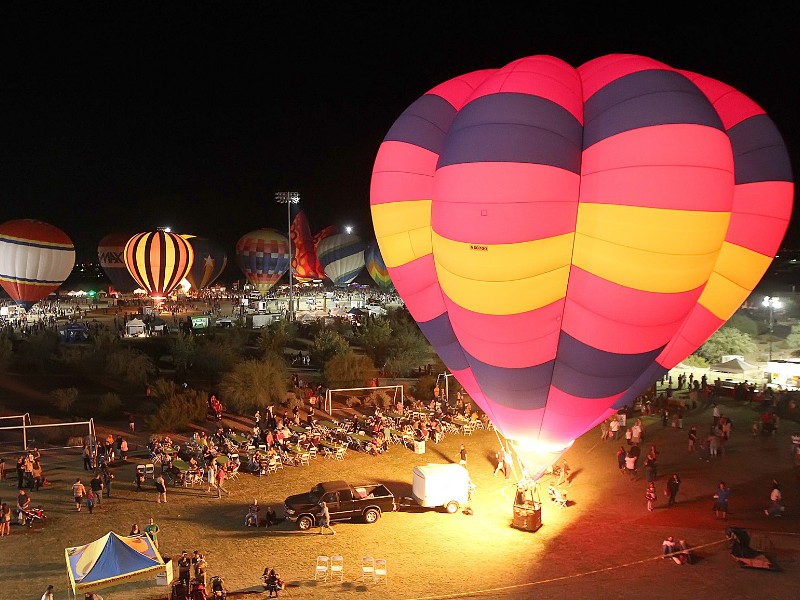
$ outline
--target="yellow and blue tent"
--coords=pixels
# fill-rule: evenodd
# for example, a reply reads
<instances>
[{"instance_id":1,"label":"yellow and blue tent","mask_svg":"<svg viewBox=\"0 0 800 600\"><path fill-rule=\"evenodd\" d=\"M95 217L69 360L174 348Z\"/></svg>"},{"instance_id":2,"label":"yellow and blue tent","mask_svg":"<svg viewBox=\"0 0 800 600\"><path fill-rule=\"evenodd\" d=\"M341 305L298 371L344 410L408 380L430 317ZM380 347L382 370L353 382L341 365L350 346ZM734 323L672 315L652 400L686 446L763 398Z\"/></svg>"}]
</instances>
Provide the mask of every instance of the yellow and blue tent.
<instances>
[{"instance_id":1,"label":"yellow and blue tent","mask_svg":"<svg viewBox=\"0 0 800 600\"><path fill-rule=\"evenodd\" d=\"M99 539L84 545L65 549L66 562L73 593L90 591L138 580L153 579L160 572L164 572L166 567L163 559L147 535L139 536L123 537L111 532Z\"/></svg>"}]
</instances>

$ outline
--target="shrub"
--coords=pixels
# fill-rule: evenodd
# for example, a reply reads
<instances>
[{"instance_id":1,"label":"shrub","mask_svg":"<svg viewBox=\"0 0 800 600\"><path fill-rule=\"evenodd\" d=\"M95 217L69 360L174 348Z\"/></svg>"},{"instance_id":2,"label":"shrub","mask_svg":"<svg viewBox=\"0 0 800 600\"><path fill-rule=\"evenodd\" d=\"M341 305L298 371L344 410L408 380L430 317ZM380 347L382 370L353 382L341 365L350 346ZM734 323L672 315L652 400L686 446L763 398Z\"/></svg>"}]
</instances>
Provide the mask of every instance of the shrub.
<instances>
[{"instance_id":1,"label":"shrub","mask_svg":"<svg viewBox=\"0 0 800 600\"><path fill-rule=\"evenodd\" d=\"M345 401L346 406L350 408L358 407L362 404L361 399L351 396L352 397L348 397Z\"/></svg>"},{"instance_id":2,"label":"shrub","mask_svg":"<svg viewBox=\"0 0 800 600\"><path fill-rule=\"evenodd\" d=\"M286 400L285 404L289 410L294 410L295 407L302 409L304 405L303 399L292 392L288 392L286 395Z\"/></svg>"},{"instance_id":3,"label":"shrub","mask_svg":"<svg viewBox=\"0 0 800 600\"><path fill-rule=\"evenodd\" d=\"M122 407L122 400L118 395L112 392L108 392L101 395L98 400L98 409L100 413L105 416L113 415L118 413Z\"/></svg>"},{"instance_id":4,"label":"shrub","mask_svg":"<svg viewBox=\"0 0 800 600\"><path fill-rule=\"evenodd\" d=\"M271 404L279 404L286 401L288 372L285 362L272 355L268 358L263 360L247 360L240 363L225 375L220 385L220 390L223 402L232 410L240 414L249 414L255 410Z\"/></svg>"},{"instance_id":5,"label":"shrub","mask_svg":"<svg viewBox=\"0 0 800 600\"><path fill-rule=\"evenodd\" d=\"M375 369L374 365L369 357L362 355L356 355L351 351L347 351L333 357L325 364L324 371L324 378L327 386L334 388L345 388L362 387L369 378L373 377L375 373Z\"/></svg>"},{"instance_id":6,"label":"shrub","mask_svg":"<svg viewBox=\"0 0 800 600\"><path fill-rule=\"evenodd\" d=\"M348 352L350 350L348 342L343 336L332 329L328 328L324 328L315 336L313 347L310 353L312 362L316 365L324 365L335 356Z\"/></svg>"},{"instance_id":7,"label":"shrub","mask_svg":"<svg viewBox=\"0 0 800 600\"><path fill-rule=\"evenodd\" d=\"M66 414L70 412L76 401L79 394L79 391L75 388L62 388L51 391L50 393L53 403L59 411Z\"/></svg>"},{"instance_id":8,"label":"shrub","mask_svg":"<svg viewBox=\"0 0 800 600\"><path fill-rule=\"evenodd\" d=\"M121 379L130 386L134 387L143 386L147 383L149 377L155 373L155 367L150 358L146 355L133 349L121 347L117 347L111 352L106 357L105 363L108 373Z\"/></svg>"},{"instance_id":9,"label":"shrub","mask_svg":"<svg viewBox=\"0 0 800 600\"><path fill-rule=\"evenodd\" d=\"M160 430L172 432L182 431L186 430L190 422L190 420L186 405L180 398L175 396L168 399L161 404L155 414L149 416L146 420L149 427L153 430Z\"/></svg>"},{"instance_id":10,"label":"shrub","mask_svg":"<svg viewBox=\"0 0 800 600\"><path fill-rule=\"evenodd\" d=\"M47 330L32 335L26 339L20 344L16 357L16 366L21 370L29 372L44 372L49 363L55 358L58 348L58 336L54 331Z\"/></svg>"},{"instance_id":11,"label":"shrub","mask_svg":"<svg viewBox=\"0 0 800 600\"><path fill-rule=\"evenodd\" d=\"M425 402L429 402L434 397L433 393L436 382L436 378L431 375L425 375L418 380L416 385L411 389L414 397L421 399Z\"/></svg>"},{"instance_id":12,"label":"shrub","mask_svg":"<svg viewBox=\"0 0 800 600\"><path fill-rule=\"evenodd\" d=\"M685 365L693 367L702 368L707 368L709 364L707 360L704 358L695 354L688 357L682 361Z\"/></svg>"}]
</instances>

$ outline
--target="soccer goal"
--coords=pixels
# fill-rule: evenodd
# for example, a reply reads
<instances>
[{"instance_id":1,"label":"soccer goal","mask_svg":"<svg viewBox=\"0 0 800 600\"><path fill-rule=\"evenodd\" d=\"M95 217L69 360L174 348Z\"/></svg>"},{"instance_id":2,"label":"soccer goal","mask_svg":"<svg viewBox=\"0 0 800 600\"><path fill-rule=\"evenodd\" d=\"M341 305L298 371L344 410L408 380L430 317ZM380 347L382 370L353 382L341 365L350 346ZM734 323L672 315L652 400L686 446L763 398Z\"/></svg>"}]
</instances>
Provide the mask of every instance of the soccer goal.
<instances>
[{"instance_id":1,"label":"soccer goal","mask_svg":"<svg viewBox=\"0 0 800 600\"><path fill-rule=\"evenodd\" d=\"M35 447L42 451L55 449L78 448L87 443L93 449L96 443L93 418L85 421L32 424L29 413L22 415L17 415L6 417L0 417L1 421L18 420L19 424L0 427L0 454L18 452L20 446L24 452ZM36 439L38 435L43 439Z\"/></svg>"},{"instance_id":2,"label":"soccer goal","mask_svg":"<svg viewBox=\"0 0 800 600\"><path fill-rule=\"evenodd\" d=\"M363 398L368 396L375 391L384 391L392 397L392 401L393 407L396 406L397 402L404 403L404 390L402 385L395 385L391 386L381 386L357 388L349 388L331 389L327 390L323 410L329 414L332 414L332 402L335 397L340 397L345 398L352 397Z\"/></svg>"}]
</instances>

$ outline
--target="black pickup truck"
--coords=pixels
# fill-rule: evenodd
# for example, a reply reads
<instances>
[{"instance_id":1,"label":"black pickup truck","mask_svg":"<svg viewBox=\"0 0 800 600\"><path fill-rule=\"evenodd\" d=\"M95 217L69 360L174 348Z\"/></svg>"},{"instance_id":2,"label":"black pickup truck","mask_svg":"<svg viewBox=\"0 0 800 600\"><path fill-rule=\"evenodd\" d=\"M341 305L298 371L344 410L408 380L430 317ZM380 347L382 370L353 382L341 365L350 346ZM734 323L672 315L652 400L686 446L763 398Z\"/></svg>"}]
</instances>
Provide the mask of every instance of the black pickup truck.
<instances>
[{"instance_id":1,"label":"black pickup truck","mask_svg":"<svg viewBox=\"0 0 800 600\"><path fill-rule=\"evenodd\" d=\"M309 492L290 496L284 501L284 510L287 518L296 523L301 530L306 530L318 524L322 513L321 502L326 501L332 522L361 518L368 523L375 523L384 511L396 511L397 507L394 496L384 485L374 484L352 485L344 481L332 481L317 484Z\"/></svg>"}]
</instances>

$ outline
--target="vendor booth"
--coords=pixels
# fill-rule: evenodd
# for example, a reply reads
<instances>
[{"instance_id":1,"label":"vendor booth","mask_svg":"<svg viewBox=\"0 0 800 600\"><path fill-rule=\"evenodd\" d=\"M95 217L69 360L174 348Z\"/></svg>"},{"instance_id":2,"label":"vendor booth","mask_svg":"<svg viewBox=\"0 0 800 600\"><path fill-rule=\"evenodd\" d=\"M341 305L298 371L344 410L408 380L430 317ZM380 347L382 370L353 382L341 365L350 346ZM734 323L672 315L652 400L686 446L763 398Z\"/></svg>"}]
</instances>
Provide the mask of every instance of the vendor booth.
<instances>
[{"instance_id":1,"label":"vendor booth","mask_svg":"<svg viewBox=\"0 0 800 600\"><path fill-rule=\"evenodd\" d=\"M126 335L133 337L144 336L146 329L145 323L140 319L130 319L125 325L126 331Z\"/></svg>"}]
</instances>

